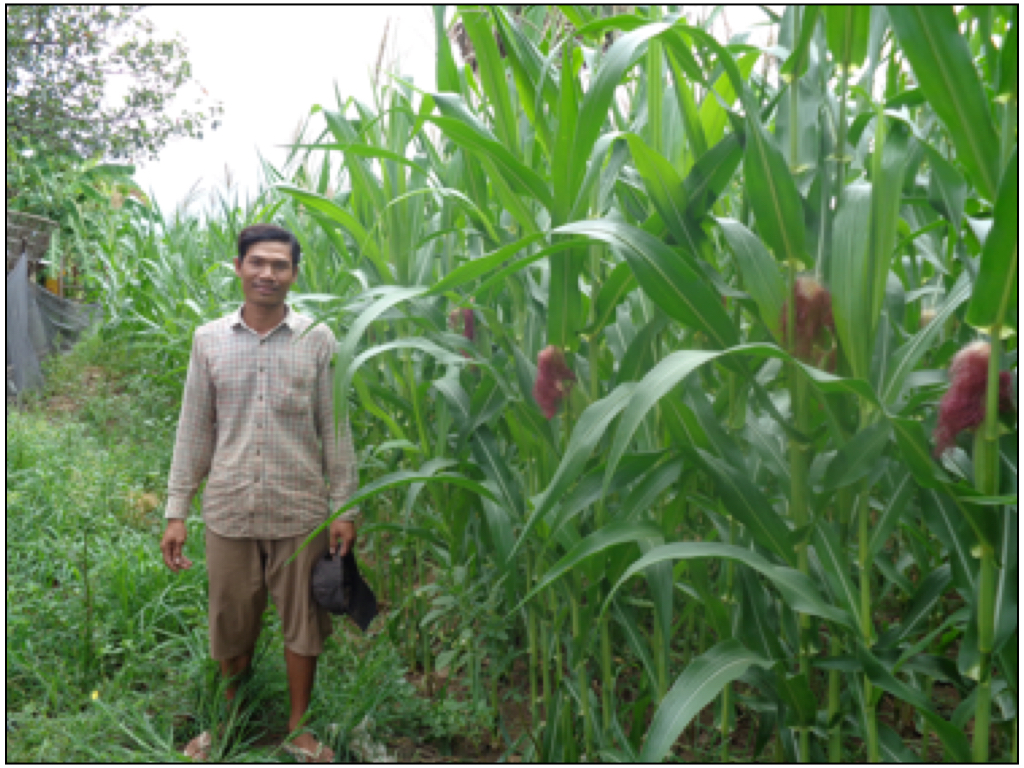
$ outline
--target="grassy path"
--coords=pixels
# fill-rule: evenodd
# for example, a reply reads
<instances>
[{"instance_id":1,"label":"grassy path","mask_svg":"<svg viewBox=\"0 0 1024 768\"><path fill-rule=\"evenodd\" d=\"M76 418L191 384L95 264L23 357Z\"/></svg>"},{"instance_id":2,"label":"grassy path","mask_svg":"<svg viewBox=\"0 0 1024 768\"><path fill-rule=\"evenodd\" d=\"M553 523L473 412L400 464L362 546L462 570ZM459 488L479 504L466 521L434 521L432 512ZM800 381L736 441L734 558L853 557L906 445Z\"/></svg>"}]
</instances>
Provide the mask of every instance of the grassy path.
<instances>
[{"instance_id":1,"label":"grassy path","mask_svg":"<svg viewBox=\"0 0 1024 768\"><path fill-rule=\"evenodd\" d=\"M81 343L72 354L50 363L48 391L8 410L6 434L7 598L6 744L8 761L82 762L174 761L183 744L196 733L223 723L232 736L216 759L235 761L291 761L278 747L286 714L286 685L276 613L268 611L256 667L239 710L230 715L222 705L215 666L207 656L202 520L190 520L188 551L197 566L176 577L163 566L158 549L164 491L177 417L179 384L159 385L143 364L94 338ZM444 759L452 751L480 759L466 751L488 716L453 697L430 700L420 697L386 631L375 638L360 637L336 620L336 634L322 658L310 728L342 747L354 729L367 718L367 734L403 759Z\"/></svg>"}]
</instances>

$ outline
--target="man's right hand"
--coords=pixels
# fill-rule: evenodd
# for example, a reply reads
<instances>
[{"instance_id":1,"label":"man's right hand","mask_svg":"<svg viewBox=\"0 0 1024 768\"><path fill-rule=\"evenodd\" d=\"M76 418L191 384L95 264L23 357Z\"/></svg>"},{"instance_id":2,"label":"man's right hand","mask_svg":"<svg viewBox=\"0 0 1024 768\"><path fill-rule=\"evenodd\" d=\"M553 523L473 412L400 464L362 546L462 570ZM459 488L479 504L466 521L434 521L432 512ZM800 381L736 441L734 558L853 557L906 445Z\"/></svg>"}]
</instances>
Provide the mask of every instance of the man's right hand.
<instances>
[{"instance_id":1,"label":"man's right hand","mask_svg":"<svg viewBox=\"0 0 1024 768\"><path fill-rule=\"evenodd\" d=\"M193 562L184 556L183 549L187 534L185 521L181 519L169 519L160 546L165 564L176 573L185 569L191 568Z\"/></svg>"}]
</instances>

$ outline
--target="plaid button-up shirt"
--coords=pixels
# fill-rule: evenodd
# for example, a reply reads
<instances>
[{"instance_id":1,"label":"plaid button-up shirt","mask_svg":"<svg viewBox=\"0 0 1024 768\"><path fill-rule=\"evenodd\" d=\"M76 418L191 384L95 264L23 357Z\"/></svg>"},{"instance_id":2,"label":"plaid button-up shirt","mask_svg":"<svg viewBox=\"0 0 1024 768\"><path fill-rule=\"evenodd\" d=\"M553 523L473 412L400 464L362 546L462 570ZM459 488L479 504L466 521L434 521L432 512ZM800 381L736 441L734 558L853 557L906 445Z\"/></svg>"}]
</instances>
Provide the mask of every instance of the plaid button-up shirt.
<instances>
[{"instance_id":1,"label":"plaid button-up shirt","mask_svg":"<svg viewBox=\"0 0 1024 768\"><path fill-rule=\"evenodd\" d=\"M334 432L331 361L336 345L332 331L322 323L303 335L314 321L287 308L285 319L262 338L243 322L241 310L199 327L194 336L169 480L165 518L187 518L192 499L203 479L207 477L202 506L207 527L223 537L279 539L308 532L321 523L353 494L358 484L357 464L347 423L339 424L338 434ZM355 519L358 509L347 511L341 519Z\"/></svg>"}]
</instances>

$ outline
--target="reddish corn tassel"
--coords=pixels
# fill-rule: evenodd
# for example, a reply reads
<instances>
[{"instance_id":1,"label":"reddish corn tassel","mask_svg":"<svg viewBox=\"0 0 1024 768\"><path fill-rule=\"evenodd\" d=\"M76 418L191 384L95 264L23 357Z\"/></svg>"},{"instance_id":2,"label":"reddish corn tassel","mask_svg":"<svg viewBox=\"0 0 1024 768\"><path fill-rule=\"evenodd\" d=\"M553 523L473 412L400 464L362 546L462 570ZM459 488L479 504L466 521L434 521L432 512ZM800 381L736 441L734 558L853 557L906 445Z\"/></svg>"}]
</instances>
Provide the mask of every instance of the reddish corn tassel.
<instances>
[{"instance_id":1,"label":"reddish corn tassel","mask_svg":"<svg viewBox=\"0 0 1024 768\"><path fill-rule=\"evenodd\" d=\"M794 304L796 324L795 340L795 349L791 350L797 357L805 362L813 363L813 349L823 330L827 328L834 332L835 328L830 293L812 276L801 276L796 279L794 286ZM783 339L788 339L789 305L787 301L783 306L781 314L781 330Z\"/></svg>"},{"instance_id":2,"label":"reddish corn tassel","mask_svg":"<svg viewBox=\"0 0 1024 768\"><path fill-rule=\"evenodd\" d=\"M453 330L461 331L462 335L470 341L475 340L475 316L474 311L470 308L454 309L449 315L449 327Z\"/></svg>"},{"instance_id":3,"label":"reddish corn tassel","mask_svg":"<svg viewBox=\"0 0 1024 768\"><path fill-rule=\"evenodd\" d=\"M462 335L472 343L475 338L475 314L473 310L469 308L455 309L449 315L449 327L453 330L461 330ZM461 354L469 360L470 355L463 350L460 350Z\"/></svg>"},{"instance_id":4,"label":"reddish corn tassel","mask_svg":"<svg viewBox=\"0 0 1024 768\"><path fill-rule=\"evenodd\" d=\"M951 386L940 401L938 420L934 434L936 444L935 452L936 458L954 445L957 437L964 430L977 428L984 420L988 370L991 348L989 342L977 341L965 347L953 357L950 367ZM1011 390L1012 378L1010 372L999 372L999 412L1010 413L1016 411Z\"/></svg>"},{"instance_id":5,"label":"reddish corn tassel","mask_svg":"<svg viewBox=\"0 0 1024 768\"><path fill-rule=\"evenodd\" d=\"M550 345L540 352L538 356L538 370L537 377L533 390L533 396L546 417L550 420L555 415L562 400L571 389L572 383L576 381L576 376L567 366L563 352L557 347Z\"/></svg>"}]
</instances>

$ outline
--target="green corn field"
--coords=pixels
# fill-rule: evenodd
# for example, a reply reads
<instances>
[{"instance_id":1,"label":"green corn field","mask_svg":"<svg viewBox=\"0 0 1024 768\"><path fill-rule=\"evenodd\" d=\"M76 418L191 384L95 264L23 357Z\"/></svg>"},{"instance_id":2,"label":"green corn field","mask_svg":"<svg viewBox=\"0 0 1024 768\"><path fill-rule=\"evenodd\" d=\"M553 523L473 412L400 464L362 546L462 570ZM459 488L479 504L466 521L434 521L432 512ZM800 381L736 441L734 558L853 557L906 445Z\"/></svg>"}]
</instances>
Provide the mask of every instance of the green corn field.
<instances>
[{"instance_id":1,"label":"green corn field","mask_svg":"<svg viewBox=\"0 0 1024 768\"><path fill-rule=\"evenodd\" d=\"M360 534L368 576L388 610L380 629L423 676L460 678L472 700L496 709L512 688L529 704L529 731L519 748L534 760L658 762L682 758L701 733L704 760L811 762L986 762L1018 759L1017 257L1018 253L1017 6L787 6L781 16L765 10L771 46L718 38L679 6L435 6L436 84L397 74L381 77L372 105L338 94L314 108L283 167L264 162L261 194L243 205L227 198L203 222L128 200L124 222L98 234L89 274L109 313L106 331L159 358L167 381L182 381L195 327L230 311L241 297L229 260L241 227L273 220L297 232L305 255L290 303L332 327L340 343L334 366L336 417L349 419L361 464L359 492L348 502L366 514Z\"/></svg>"}]
</instances>

